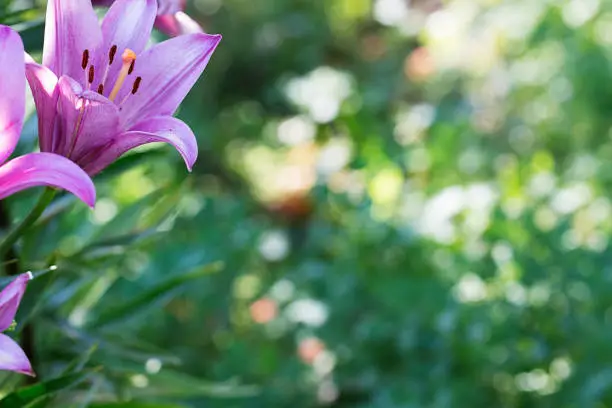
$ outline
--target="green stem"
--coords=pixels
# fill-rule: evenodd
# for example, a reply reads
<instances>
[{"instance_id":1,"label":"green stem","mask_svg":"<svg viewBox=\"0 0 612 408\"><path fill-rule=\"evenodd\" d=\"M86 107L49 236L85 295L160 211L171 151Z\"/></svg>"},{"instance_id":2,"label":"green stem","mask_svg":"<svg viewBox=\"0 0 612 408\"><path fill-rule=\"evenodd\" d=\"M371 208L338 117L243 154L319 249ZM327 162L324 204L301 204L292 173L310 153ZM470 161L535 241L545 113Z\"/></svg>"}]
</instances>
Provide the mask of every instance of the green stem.
<instances>
[{"instance_id":1,"label":"green stem","mask_svg":"<svg viewBox=\"0 0 612 408\"><path fill-rule=\"evenodd\" d=\"M51 202L56 194L56 190L50 187L47 187L39 198L35 206L25 218L14 228L7 235L0 245L0 257L6 254L13 246L19 238L42 214L47 207Z\"/></svg>"}]
</instances>

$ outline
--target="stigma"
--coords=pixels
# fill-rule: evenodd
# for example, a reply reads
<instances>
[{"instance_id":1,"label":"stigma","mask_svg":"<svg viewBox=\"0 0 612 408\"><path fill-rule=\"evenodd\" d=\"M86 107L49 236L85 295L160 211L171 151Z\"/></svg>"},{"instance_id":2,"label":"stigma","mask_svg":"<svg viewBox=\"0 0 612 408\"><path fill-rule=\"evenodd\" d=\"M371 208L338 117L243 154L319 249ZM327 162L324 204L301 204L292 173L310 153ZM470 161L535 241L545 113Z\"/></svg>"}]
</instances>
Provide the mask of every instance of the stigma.
<instances>
[{"instance_id":1,"label":"stigma","mask_svg":"<svg viewBox=\"0 0 612 408\"><path fill-rule=\"evenodd\" d=\"M125 49L122 55L122 66L112 90L108 98L112 101L114 101L122 87L128 75L129 75L133 72L136 59L136 54L130 49Z\"/></svg>"}]
</instances>

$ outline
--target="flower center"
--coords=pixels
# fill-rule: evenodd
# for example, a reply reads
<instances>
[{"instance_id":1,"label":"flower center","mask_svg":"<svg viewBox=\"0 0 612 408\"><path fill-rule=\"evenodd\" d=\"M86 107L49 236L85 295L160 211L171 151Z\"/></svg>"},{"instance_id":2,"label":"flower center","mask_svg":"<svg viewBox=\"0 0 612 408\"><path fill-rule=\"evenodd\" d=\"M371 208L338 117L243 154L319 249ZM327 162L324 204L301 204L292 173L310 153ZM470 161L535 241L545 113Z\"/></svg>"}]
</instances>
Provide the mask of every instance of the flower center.
<instances>
[{"instance_id":1,"label":"flower center","mask_svg":"<svg viewBox=\"0 0 612 408\"><path fill-rule=\"evenodd\" d=\"M134 70L136 59L136 54L131 49L126 48L121 57L122 65L111 91L108 95L108 100L115 101L125 82L128 76L132 74ZM86 49L83 53L81 66L84 72L86 85L88 90L92 89L95 79L96 70L93 64L89 64L90 56L89 50ZM109 69L112 65L115 59L118 49L117 45L113 45L108 52L108 62L105 66L101 81L95 90L101 95L105 96L105 85L107 78ZM125 96L119 105L121 105L127 100L129 96L137 93L143 78L139 76L134 80L131 92Z\"/></svg>"}]
</instances>

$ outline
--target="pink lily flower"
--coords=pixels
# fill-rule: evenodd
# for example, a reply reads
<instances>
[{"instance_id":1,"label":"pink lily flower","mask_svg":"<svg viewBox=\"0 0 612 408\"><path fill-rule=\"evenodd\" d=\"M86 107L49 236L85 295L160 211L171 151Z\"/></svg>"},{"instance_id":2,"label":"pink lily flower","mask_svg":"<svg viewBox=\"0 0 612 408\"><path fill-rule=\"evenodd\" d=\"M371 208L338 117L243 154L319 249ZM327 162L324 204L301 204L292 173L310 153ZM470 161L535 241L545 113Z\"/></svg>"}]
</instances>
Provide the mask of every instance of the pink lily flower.
<instances>
[{"instance_id":1,"label":"pink lily flower","mask_svg":"<svg viewBox=\"0 0 612 408\"><path fill-rule=\"evenodd\" d=\"M174 146L182 156L189 171L196 160L198 150L195 136L186 124L171 116L204 70L222 36L200 33L178 36L145 50L157 13L157 0L118 0L113 3L99 27L97 16L89 0L48 0L42 66L31 60L26 63L26 74L38 110L40 147L42 151L60 154L74 161L92 176L98 173L126 152L138 146L152 142L165 142Z\"/></svg>"},{"instance_id":2,"label":"pink lily flower","mask_svg":"<svg viewBox=\"0 0 612 408\"><path fill-rule=\"evenodd\" d=\"M91 180L84 171L72 162L61 156L50 153L31 153L6 161L13 152L16 146L22 130L25 111L25 89L24 48L21 39L18 34L8 27L0 25L0 183L0 199L27 188L43 185L51 186L67 190L74 194L91 207L95 204L95 188Z\"/></svg>"},{"instance_id":3,"label":"pink lily flower","mask_svg":"<svg viewBox=\"0 0 612 408\"><path fill-rule=\"evenodd\" d=\"M32 279L31 273L24 273L15 278L13 281L0 292L0 332L6 331L12 324L19 305L25 292L28 281ZM24 352L21 348L14 340L7 336L0 333L0 370L6 370L13 371L31 376L35 376L30 363Z\"/></svg>"},{"instance_id":4,"label":"pink lily flower","mask_svg":"<svg viewBox=\"0 0 612 408\"><path fill-rule=\"evenodd\" d=\"M171 37L187 34L203 32L201 26L184 12L186 0L158 0L158 11L154 26L162 32ZM115 0L92 0L93 6L110 6Z\"/></svg>"}]
</instances>

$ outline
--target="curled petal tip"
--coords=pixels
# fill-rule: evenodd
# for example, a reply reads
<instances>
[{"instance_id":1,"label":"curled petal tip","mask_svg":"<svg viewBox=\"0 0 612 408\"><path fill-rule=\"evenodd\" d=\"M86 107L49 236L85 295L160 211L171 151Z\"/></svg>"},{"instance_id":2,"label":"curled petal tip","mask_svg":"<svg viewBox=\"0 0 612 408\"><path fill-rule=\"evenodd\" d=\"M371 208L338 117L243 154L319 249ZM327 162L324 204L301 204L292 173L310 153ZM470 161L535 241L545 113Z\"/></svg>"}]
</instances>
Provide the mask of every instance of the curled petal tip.
<instances>
[{"instance_id":1,"label":"curled petal tip","mask_svg":"<svg viewBox=\"0 0 612 408\"><path fill-rule=\"evenodd\" d=\"M216 42L217 46L220 43L223 37L221 34L208 34L208 36L213 38Z\"/></svg>"},{"instance_id":2,"label":"curled petal tip","mask_svg":"<svg viewBox=\"0 0 612 408\"><path fill-rule=\"evenodd\" d=\"M22 374L27 375L34 378L37 376L31 367L28 367L23 369L18 371L18 372Z\"/></svg>"},{"instance_id":3,"label":"curled petal tip","mask_svg":"<svg viewBox=\"0 0 612 408\"><path fill-rule=\"evenodd\" d=\"M42 185L67 190L76 196L89 206L93 208L96 198L95 186L89 176L77 165L65 157L50 153L31 153L11 160L0 167L0 199L24 189Z\"/></svg>"}]
</instances>

